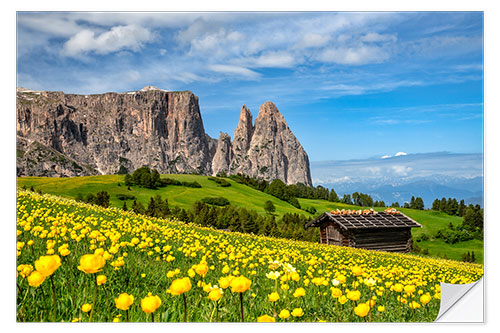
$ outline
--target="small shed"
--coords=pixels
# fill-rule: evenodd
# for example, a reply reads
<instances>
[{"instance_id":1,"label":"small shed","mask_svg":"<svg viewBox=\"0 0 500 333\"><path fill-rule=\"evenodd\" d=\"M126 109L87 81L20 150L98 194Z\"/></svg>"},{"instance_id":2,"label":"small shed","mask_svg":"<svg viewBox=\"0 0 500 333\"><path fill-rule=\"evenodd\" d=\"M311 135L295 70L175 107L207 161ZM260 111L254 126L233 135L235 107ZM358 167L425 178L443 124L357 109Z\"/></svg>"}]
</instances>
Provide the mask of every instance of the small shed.
<instances>
[{"instance_id":1,"label":"small shed","mask_svg":"<svg viewBox=\"0 0 500 333\"><path fill-rule=\"evenodd\" d=\"M391 252L409 252L411 249L411 228L422 226L412 219L400 212L394 209L387 209L382 212L377 212L372 209L369 210L338 210L324 213L315 219L306 224L306 228L311 227L320 227L320 243Z\"/></svg>"}]
</instances>

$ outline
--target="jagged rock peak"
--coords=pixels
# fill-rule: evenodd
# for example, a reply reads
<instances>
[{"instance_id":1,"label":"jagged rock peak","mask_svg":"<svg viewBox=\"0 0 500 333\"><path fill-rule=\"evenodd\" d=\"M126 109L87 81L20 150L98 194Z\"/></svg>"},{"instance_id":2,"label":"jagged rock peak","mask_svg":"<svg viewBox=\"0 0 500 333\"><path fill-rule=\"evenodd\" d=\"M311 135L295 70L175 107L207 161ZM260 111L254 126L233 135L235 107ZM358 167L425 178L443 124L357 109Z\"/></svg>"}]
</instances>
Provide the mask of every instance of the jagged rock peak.
<instances>
[{"instance_id":1,"label":"jagged rock peak","mask_svg":"<svg viewBox=\"0 0 500 333\"><path fill-rule=\"evenodd\" d=\"M261 106L259 110L259 113L257 117L256 122L264 117L269 117L272 119L280 120L286 123L284 117L273 102L269 101L268 101L261 105Z\"/></svg>"},{"instance_id":2,"label":"jagged rock peak","mask_svg":"<svg viewBox=\"0 0 500 333\"><path fill-rule=\"evenodd\" d=\"M231 162L233 158L231 140L230 136L226 133L220 132L219 138L217 144L216 152L212 161L212 174L216 175L221 172L225 173L229 173L230 167Z\"/></svg>"}]
</instances>

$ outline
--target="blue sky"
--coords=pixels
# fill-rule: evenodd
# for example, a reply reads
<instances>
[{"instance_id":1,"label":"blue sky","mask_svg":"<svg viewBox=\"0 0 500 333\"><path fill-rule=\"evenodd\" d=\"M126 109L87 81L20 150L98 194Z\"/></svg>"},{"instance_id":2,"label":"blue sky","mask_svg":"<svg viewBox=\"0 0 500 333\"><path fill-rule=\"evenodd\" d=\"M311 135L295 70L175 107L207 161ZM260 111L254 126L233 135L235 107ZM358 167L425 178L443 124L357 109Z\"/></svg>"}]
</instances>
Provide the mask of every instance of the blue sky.
<instances>
[{"instance_id":1,"label":"blue sky","mask_svg":"<svg viewBox=\"0 0 500 333\"><path fill-rule=\"evenodd\" d=\"M191 90L199 97L206 133L216 138L222 130L232 136L238 121L241 105L246 104L256 118L261 103L272 100L284 115L289 125L308 153L311 161L368 158L405 152L410 154L432 152L483 153L483 15L479 12L385 12L233 13L17 13L17 85L36 90L61 90L65 92L82 94L138 90L147 85L153 85L166 90Z\"/></svg>"}]
</instances>

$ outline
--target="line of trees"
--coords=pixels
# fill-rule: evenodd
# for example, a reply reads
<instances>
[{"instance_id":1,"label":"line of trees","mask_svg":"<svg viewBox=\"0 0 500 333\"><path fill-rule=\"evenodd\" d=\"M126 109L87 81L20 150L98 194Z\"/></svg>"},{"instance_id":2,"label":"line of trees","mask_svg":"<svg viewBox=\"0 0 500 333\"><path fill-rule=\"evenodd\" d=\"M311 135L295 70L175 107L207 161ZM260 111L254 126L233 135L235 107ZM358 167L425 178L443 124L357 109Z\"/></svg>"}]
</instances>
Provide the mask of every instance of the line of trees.
<instances>
[{"instance_id":1,"label":"line of trees","mask_svg":"<svg viewBox=\"0 0 500 333\"><path fill-rule=\"evenodd\" d=\"M432 205L432 210L444 212L450 215L459 216L464 216L466 211L467 207L463 199L459 202L454 198L449 198L447 199L443 197L442 199L435 199Z\"/></svg>"},{"instance_id":2,"label":"line of trees","mask_svg":"<svg viewBox=\"0 0 500 333\"><path fill-rule=\"evenodd\" d=\"M249 233L293 239L311 241L315 242L319 240L319 231L315 228L305 229L305 224L312 220L301 214L286 214L282 217L278 219L273 215L269 214L260 214L255 210L229 205L222 207L213 205L197 200L189 211L175 206L170 207L167 199L163 199L158 195L151 197L147 207L144 207L141 202L134 201L131 206L130 210L136 213L161 218L175 218L184 222L192 222L199 225L212 227L220 229L228 229L232 231ZM266 211L272 212L272 201L270 205L266 203ZM127 210L126 203L124 209Z\"/></svg>"}]
</instances>

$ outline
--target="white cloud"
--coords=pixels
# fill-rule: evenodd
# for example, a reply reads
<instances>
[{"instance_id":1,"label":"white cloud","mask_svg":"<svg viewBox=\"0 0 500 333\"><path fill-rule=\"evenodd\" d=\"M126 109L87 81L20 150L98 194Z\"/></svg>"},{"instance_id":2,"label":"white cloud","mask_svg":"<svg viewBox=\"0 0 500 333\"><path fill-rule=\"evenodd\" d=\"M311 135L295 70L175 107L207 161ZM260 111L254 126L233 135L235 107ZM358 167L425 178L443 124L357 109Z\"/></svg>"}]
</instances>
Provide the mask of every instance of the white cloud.
<instances>
[{"instance_id":1,"label":"white cloud","mask_svg":"<svg viewBox=\"0 0 500 333\"><path fill-rule=\"evenodd\" d=\"M393 165L395 166L391 166L392 172L393 170L395 174L399 176L407 176L412 169L411 167L400 165Z\"/></svg>"},{"instance_id":2,"label":"white cloud","mask_svg":"<svg viewBox=\"0 0 500 333\"><path fill-rule=\"evenodd\" d=\"M370 32L361 37L360 40L364 42L396 42L398 38L394 35L390 34L381 34L374 32Z\"/></svg>"},{"instance_id":3,"label":"white cloud","mask_svg":"<svg viewBox=\"0 0 500 333\"><path fill-rule=\"evenodd\" d=\"M375 46L362 44L362 45L351 47L344 46L327 48L322 51L318 56L318 60L326 62L348 65L362 65L372 63L380 63L390 59L390 54L386 48Z\"/></svg>"},{"instance_id":4,"label":"white cloud","mask_svg":"<svg viewBox=\"0 0 500 333\"><path fill-rule=\"evenodd\" d=\"M393 156L389 155L385 155L381 157L383 159L390 158Z\"/></svg>"},{"instance_id":5,"label":"white cloud","mask_svg":"<svg viewBox=\"0 0 500 333\"><path fill-rule=\"evenodd\" d=\"M64 45L62 53L67 56L76 57L92 52L99 54L106 54L117 51L126 50L138 51L145 43L152 40L152 34L148 29L134 25L130 25L126 26L117 26L113 27L109 30L98 35L93 31L86 29L82 30L68 40Z\"/></svg>"},{"instance_id":6,"label":"white cloud","mask_svg":"<svg viewBox=\"0 0 500 333\"><path fill-rule=\"evenodd\" d=\"M259 56L255 57L251 57L244 58L243 63L246 63L250 67L255 67L260 68L258 67L286 68L294 66L296 64L296 60L292 54L282 51L284 52L268 52L264 53Z\"/></svg>"},{"instance_id":7,"label":"white cloud","mask_svg":"<svg viewBox=\"0 0 500 333\"><path fill-rule=\"evenodd\" d=\"M330 38L331 37L327 35L323 35L315 33L307 33L295 44L295 48L305 48L320 47L325 45L329 42Z\"/></svg>"},{"instance_id":8,"label":"white cloud","mask_svg":"<svg viewBox=\"0 0 500 333\"><path fill-rule=\"evenodd\" d=\"M404 152L403 152L399 152L394 155L396 156L404 156L408 154Z\"/></svg>"},{"instance_id":9,"label":"white cloud","mask_svg":"<svg viewBox=\"0 0 500 333\"><path fill-rule=\"evenodd\" d=\"M257 78L260 74L247 68L239 66L232 65L214 64L216 65L212 65L208 66L209 69L215 72L226 74L239 75L248 78Z\"/></svg>"}]
</instances>

